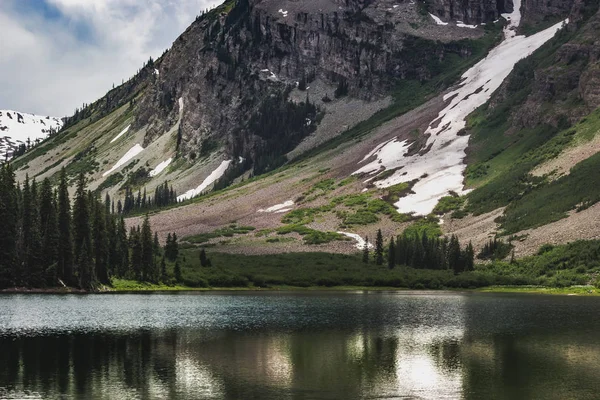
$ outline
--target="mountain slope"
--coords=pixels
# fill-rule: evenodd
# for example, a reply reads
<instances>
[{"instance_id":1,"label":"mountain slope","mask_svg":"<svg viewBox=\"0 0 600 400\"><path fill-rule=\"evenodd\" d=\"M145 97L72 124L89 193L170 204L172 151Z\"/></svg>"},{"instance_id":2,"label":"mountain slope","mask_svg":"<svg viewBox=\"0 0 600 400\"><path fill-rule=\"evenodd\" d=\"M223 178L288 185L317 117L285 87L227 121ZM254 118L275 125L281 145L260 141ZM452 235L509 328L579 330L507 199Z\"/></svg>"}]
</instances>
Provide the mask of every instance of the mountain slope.
<instances>
[{"instance_id":1,"label":"mountain slope","mask_svg":"<svg viewBox=\"0 0 600 400\"><path fill-rule=\"evenodd\" d=\"M85 171L92 190L123 200L126 190L151 192L168 180L182 199L205 194L152 216L152 223L162 237L171 231L195 244L217 246L222 251L252 253L323 250L349 253L357 250L351 237L372 235L380 227L386 237L408 230L458 233L479 247L500 228L511 234L536 225L503 228L494 221L499 215L509 221L524 193L551 183L533 180L520 187L520 183L535 166L560 154L565 147L552 144L558 133L590 113L596 106L597 46L593 39L598 17L595 2L518 3L482 4L473 20L456 22L456 16L435 11L439 4L396 4L390 1L304 2L244 1L228 2L199 18L160 59L147 63L138 75L72 117L60 134L17 159L18 176L55 177L62 166L71 178ZM532 148L540 152L539 162L522 166ZM440 227L435 217L417 217L432 211L444 219ZM450 214L458 208L455 218L466 214L463 226ZM544 225L557 219L539 219ZM481 227L477 233L464 227ZM494 24L499 12L505 17Z\"/></svg>"}]
</instances>

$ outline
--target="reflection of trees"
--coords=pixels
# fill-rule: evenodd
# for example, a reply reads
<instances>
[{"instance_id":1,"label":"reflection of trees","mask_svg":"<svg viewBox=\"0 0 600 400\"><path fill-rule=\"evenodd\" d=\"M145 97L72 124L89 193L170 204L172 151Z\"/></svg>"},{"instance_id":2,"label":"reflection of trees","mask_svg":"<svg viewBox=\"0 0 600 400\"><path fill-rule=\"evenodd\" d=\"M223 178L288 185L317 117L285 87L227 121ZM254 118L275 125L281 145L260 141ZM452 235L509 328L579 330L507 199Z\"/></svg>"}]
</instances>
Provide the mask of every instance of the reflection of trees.
<instances>
[{"instance_id":1,"label":"reflection of trees","mask_svg":"<svg viewBox=\"0 0 600 400\"><path fill-rule=\"evenodd\" d=\"M536 301L527 301L508 298L501 302L481 304L477 298L465 306L465 337L460 344L459 356L463 371L464 399L494 398L499 399L531 399L535 398L552 399L595 399L600 388L598 381L600 374L600 344L591 325L575 327L582 321L590 320L588 306L574 307L573 303L565 310L561 310L562 298L541 298Z\"/></svg>"},{"instance_id":2,"label":"reflection of trees","mask_svg":"<svg viewBox=\"0 0 600 400\"><path fill-rule=\"evenodd\" d=\"M0 363L3 367L0 373L0 387L12 388L15 393L31 392L53 397L63 393L77 398L100 399L125 398L132 394L137 398L158 398L171 397L198 398L198 391L203 390L219 398L278 398L311 393L322 393L324 398L357 397L367 388L395 377L394 363L398 342L397 337L383 337L371 332L353 332L258 334L225 333L208 339L202 334L188 331L183 333L170 332L154 333L144 332L131 335L86 335L9 338L0 338ZM206 391L208 385L219 391Z\"/></svg>"},{"instance_id":3,"label":"reflection of trees","mask_svg":"<svg viewBox=\"0 0 600 400\"><path fill-rule=\"evenodd\" d=\"M530 300L521 306L510 302L490 303L477 296L467 297L458 303L436 298L428 303L429 315L421 315L411 306L366 318L367 313L350 323L346 314L339 316L344 321L341 327L329 326L312 330L306 327L284 331L275 329L234 331L230 330L207 331L188 329L137 332L126 334L80 334L38 337L0 337L0 396L13 393L38 392L44 397L66 397L91 399L138 398L144 399L187 398L263 399L396 397L407 396L437 398L449 393L469 399L492 398L508 399L531 398L594 398L599 391L600 363L600 347L595 333L598 323L577 309L569 308L569 317L547 315L547 309ZM572 327L578 321L589 321L589 326Z\"/></svg>"}]
</instances>

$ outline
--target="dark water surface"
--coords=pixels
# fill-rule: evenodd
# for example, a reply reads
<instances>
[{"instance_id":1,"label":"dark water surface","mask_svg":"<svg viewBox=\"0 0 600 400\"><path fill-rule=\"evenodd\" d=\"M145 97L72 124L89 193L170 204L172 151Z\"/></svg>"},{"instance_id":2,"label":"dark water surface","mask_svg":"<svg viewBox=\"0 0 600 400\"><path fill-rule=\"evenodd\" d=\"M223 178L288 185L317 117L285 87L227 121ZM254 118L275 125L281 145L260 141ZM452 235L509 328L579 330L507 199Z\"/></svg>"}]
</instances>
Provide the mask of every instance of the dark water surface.
<instances>
[{"instance_id":1,"label":"dark water surface","mask_svg":"<svg viewBox=\"0 0 600 400\"><path fill-rule=\"evenodd\" d=\"M459 399L600 399L600 298L444 293L329 293L325 292L279 293L210 293L186 294L82 295L0 295L0 398L83 399Z\"/></svg>"}]
</instances>

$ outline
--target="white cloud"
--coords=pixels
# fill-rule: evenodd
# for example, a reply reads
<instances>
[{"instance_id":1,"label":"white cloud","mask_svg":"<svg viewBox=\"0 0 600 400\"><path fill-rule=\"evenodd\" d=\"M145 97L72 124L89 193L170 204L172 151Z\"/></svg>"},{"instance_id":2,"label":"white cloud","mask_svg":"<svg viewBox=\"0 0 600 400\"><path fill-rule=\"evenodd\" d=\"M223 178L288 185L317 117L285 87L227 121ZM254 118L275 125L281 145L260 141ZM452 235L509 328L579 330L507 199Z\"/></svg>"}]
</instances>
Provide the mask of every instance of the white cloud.
<instances>
[{"instance_id":1,"label":"white cloud","mask_svg":"<svg viewBox=\"0 0 600 400\"><path fill-rule=\"evenodd\" d=\"M150 56L157 58L179 36L202 10L216 6L220 0L37 0L39 7L31 11L22 6L21 0L2 0L3 6L0 11L0 107L45 115L61 116L71 114L75 107L94 101L106 93L113 83L117 84L133 75Z\"/></svg>"}]
</instances>

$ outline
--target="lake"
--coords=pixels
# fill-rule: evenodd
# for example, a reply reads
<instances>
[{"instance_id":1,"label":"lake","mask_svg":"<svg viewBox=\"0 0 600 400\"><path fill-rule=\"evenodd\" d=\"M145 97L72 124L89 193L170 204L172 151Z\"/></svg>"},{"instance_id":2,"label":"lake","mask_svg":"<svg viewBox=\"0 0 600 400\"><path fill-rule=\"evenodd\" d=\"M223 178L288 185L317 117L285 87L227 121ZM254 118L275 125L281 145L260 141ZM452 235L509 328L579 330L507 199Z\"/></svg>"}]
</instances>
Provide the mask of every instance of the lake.
<instances>
[{"instance_id":1,"label":"lake","mask_svg":"<svg viewBox=\"0 0 600 400\"><path fill-rule=\"evenodd\" d=\"M444 399L598 399L600 395L600 298L557 296L429 292L207 292L164 294L37 295L0 295L0 399Z\"/></svg>"}]
</instances>

